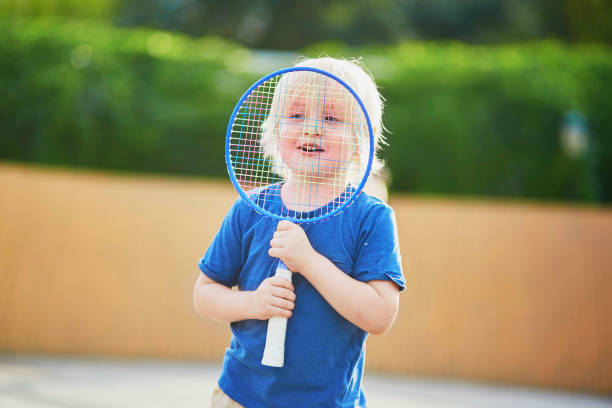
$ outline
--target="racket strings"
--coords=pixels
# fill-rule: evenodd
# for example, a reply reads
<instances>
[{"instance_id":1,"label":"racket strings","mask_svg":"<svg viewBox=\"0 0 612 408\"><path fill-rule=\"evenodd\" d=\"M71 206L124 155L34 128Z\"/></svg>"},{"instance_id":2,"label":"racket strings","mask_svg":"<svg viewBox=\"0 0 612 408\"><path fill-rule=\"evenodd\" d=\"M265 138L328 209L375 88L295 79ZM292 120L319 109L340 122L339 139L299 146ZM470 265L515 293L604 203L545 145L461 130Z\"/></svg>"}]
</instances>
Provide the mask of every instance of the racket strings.
<instances>
[{"instance_id":1,"label":"racket strings","mask_svg":"<svg viewBox=\"0 0 612 408\"><path fill-rule=\"evenodd\" d=\"M344 203L351 195L347 193L350 182L361 179L365 175L367 162L363 165L364 143L369 148L369 135L365 116L353 95L341 84L321 74L310 72L292 72L281 76L275 76L262 83L246 97L234 118L229 143L230 162L237 181L241 188L249 194L258 207L274 212L283 217L305 219L323 216ZM291 194L281 198L281 188L269 188L282 183L290 185Z\"/></svg>"}]
</instances>

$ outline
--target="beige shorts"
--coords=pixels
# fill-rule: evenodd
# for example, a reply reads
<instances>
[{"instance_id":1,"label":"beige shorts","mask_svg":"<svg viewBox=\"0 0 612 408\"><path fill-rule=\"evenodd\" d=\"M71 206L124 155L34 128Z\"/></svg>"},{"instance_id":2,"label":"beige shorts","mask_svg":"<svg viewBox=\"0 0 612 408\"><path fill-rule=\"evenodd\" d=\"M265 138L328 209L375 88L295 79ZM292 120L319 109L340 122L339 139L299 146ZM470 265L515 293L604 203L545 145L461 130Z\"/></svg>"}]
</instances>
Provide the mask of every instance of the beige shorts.
<instances>
[{"instance_id":1,"label":"beige shorts","mask_svg":"<svg viewBox=\"0 0 612 408\"><path fill-rule=\"evenodd\" d=\"M245 408L239 404L234 401L229 397L218 387L213 391L211 402L211 408Z\"/></svg>"}]
</instances>

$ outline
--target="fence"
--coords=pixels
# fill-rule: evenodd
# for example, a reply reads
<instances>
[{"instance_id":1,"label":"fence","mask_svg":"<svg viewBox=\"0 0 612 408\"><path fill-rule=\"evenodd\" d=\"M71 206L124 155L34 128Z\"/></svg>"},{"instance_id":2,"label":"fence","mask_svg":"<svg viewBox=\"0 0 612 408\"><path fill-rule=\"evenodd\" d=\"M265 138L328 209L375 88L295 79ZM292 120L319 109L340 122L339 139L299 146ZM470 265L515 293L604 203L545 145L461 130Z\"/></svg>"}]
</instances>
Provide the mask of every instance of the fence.
<instances>
[{"instance_id":1,"label":"fence","mask_svg":"<svg viewBox=\"0 0 612 408\"><path fill-rule=\"evenodd\" d=\"M612 309L612 210L570 207L560 205L428 199L392 195L390 202L396 213L408 289L402 294L398 319L389 334L369 337L367 369L417 375L458 377L605 392L612 388L612 327L609 316ZM196 264L237 195L229 183L214 180L147 177L42 168L5 163L0 165L0 351L62 353L220 360L230 335L226 325L202 320L193 311L191 293L198 272Z\"/></svg>"}]
</instances>

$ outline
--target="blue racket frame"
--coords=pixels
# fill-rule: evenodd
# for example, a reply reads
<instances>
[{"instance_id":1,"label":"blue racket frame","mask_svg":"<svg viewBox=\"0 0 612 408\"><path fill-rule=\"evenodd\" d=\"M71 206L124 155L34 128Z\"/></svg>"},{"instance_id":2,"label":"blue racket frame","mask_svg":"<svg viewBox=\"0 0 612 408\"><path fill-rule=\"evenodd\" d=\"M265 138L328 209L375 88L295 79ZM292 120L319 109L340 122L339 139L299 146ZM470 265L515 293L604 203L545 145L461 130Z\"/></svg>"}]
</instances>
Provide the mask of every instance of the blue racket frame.
<instances>
[{"instance_id":1,"label":"blue racket frame","mask_svg":"<svg viewBox=\"0 0 612 408\"><path fill-rule=\"evenodd\" d=\"M373 131L370 118L363 102L356 92L344 81L336 76L326 71L320 69L309 67L290 67L275 71L263 77L253 84L242 96L236 105L230 118L226 133L225 152L225 158L228 174L233 185L242 198L253 208L265 215L278 220L289 220L296 223L311 223L324 220L334 216L342 211L352 203L361 192L370 174L374 152L374 140ZM364 176L353 194L343 203L328 213L320 216L307 219L303 219L292 217L278 215L270 212L260 207L247 195L238 182L231 164L230 151L230 141L233 123L243 104L247 97L260 85L271 78L293 71L309 71L324 75L335 80L346 88L356 99L366 119L369 135L370 146L368 162Z\"/></svg>"}]
</instances>

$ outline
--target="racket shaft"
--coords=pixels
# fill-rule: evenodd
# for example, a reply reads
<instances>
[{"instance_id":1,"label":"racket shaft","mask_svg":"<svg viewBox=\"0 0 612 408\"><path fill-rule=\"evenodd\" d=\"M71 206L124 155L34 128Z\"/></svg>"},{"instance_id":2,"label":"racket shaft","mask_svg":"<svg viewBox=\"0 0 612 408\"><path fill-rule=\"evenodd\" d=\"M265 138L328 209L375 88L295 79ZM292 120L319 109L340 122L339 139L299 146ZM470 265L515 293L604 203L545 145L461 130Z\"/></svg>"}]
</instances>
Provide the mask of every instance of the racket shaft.
<instances>
[{"instance_id":1,"label":"racket shaft","mask_svg":"<svg viewBox=\"0 0 612 408\"><path fill-rule=\"evenodd\" d=\"M265 346L262 361L263 365L274 367L284 367L285 335L286 337L287 318L276 316L269 319L268 324ZM292 278L292 273L285 265L282 261L280 261L276 271L275 276L280 276L291 282Z\"/></svg>"}]
</instances>

